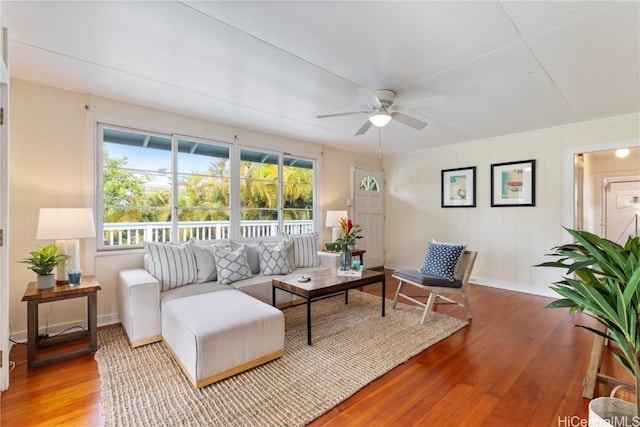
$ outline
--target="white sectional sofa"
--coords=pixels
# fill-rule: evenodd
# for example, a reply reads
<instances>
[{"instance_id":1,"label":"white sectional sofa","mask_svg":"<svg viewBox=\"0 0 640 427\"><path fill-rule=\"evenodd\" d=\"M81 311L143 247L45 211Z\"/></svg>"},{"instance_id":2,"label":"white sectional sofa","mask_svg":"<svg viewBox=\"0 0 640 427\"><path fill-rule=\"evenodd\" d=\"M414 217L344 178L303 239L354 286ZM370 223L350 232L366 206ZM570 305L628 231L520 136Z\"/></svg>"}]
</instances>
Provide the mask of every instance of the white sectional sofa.
<instances>
[{"instance_id":1,"label":"white sectional sofa","mask_svg":"<svg viewBox=\"0 0 640 427\"><path fill-rule=\"evenodd\" d=\"M170 351L194 387L202 387L282 356L284 347L284 316L280 310L272 306L272 278L286 274L302 274L322 268L337 268L340 255L318 251L316 234L295 236L280 242L237 244L233 242L189 242L178 245L145 243L145 262L141 268L124 270L119 273L119 299L121 320L131 346L135 347L162 340ZM295 296L278 290L275 304L281 308L293 304Z\"/></svg>"},{"instance_id":2,"label":"white sectional sofa","mask_svg":"<svg viewBox=\"0 0 640 427\"><path fill-rule=\"evenodd\" d=\"M194 255L196 272L184 275L181 281L171 277L162 282L163 276L153 266L148 251L143 265L139 268L123 270L119 274L119 301L121 321L131 346L135 347L162 340L161 310L164 303L174 299L223 290L236 289L270 305L272 301L272 291L271 280L276 274L266 274L259 268L260 256L257 250L258 243L250 243L243 245L228 242L191 242L180 245L170 245L174 247L191 248L191 252L196 251ZM269 242L264 245L271 249L279 245L286 244L287 257L292 274L302 274L322 268L338 268L340 255L318 251L314 238L304 242L304 236L293 236L286 242ZM212 247L233 248L239 248L245 246L247 253L247 259L251 272L249 277L223 284L211 270L219 267L204 258L202 251L210 251ZM281 308L293 304L294 295L277 290L276 305ZM309 247L313 247L313 256L309 252ZM213 276L217 280L206 280ZM306 249L304 243L310 243ZM187 256L190 251L185 249Z\"/></svg>"}]
</instances>

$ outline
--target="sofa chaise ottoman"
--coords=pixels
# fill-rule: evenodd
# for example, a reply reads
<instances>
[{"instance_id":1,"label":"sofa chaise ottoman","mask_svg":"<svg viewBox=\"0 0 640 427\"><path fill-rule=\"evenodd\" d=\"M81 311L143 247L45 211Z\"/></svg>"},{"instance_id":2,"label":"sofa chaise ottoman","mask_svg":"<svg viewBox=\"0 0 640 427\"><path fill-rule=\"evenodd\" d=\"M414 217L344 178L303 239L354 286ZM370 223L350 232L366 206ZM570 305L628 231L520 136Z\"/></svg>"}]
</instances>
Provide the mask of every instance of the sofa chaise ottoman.
<instances>
[{"instance_id":1,"label":"sofa chaise ottoman","mask_svg":"<svg viewBox=\"0 0 640 427\"><path fill-rule=\"evenodd\" d=\"M231 289L174 299L166 302L162 305L162 339L170 350L186 375L195 387L199 388L231 376L282 356L284 345L284 315L280 310L235 289Z\"/></svg>"}]
</instances>

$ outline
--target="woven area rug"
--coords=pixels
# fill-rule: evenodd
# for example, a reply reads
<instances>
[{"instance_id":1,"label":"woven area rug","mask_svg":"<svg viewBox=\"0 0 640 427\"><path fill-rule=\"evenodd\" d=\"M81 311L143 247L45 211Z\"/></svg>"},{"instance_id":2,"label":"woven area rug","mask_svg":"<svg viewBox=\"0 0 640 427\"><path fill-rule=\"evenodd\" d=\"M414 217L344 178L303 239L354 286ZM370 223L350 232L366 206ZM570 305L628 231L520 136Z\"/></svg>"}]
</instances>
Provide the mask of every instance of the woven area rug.
<instances>
[{"instance_id":1,"label":"woven area rug","mask_svg":"<svg viewBox=\"0 0 640 427\"><path fill-rule=\"evenodd\" d=\"M122 327L99 329L99 348L95 355L99 369L104 420L107 426L303 426L346 399L367 384L430 346L464 327L468 322L436 313L423 326L419 324L421 309L401 304L393 311L388 300L386 317L380 317L381 302L379 297L356 291L350 291L348 307L344 305L344 298L340 296L312 302L312 347L306 344L306 313L304 305L285 309L285 346L284 357L198 390L193 388L161 342L132 349L128 346Z\"/></svg>"}]
</instances>

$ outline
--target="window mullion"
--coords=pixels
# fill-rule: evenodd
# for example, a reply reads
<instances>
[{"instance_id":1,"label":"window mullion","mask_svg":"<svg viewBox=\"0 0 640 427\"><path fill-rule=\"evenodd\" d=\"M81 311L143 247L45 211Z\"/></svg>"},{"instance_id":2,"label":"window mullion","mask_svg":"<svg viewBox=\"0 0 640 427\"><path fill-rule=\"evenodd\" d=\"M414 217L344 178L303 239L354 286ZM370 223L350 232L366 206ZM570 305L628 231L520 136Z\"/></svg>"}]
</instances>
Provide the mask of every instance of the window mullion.
<instances>
[{"instance_id":1,"label":"window mullion","mask_svg":"<svg viewBox=\"0 0 640 427\"><path fill-rule=\"evenodd\" d=\"M178 137L174 134L172 136L171 151L171 173L172 203L171 228L171 241L177 244L180 240L179 231L179 225L178 192Z\"/></svg>"},{"instance_id":2,"label":"window mullion","mask_svg":"<svg viewBox=\"0 0 640 427\"><path fill-rule=\"evenodd\" d=\"M240 228L241 203L240 196L240 147L235 143L230 153L230 174L231 178L230 187L230 219L229 240L237 240L241 237Z\"/></svg>"}]
</instances>

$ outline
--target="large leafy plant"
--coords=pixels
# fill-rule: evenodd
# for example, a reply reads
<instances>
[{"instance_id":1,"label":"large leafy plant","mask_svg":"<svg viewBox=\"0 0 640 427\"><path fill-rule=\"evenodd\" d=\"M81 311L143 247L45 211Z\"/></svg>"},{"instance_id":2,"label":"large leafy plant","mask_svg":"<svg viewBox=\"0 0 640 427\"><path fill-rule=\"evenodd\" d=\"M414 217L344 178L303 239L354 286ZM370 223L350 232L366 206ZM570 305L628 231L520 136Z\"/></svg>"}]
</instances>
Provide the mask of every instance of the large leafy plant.
<instances>
[{"instance_id":1,"label":"large leafy plant","mask_svg":"<svg viewBox=\"0 0 640 427\"><path fill-rule=\"evenodd\" d=\"M64 262L70 257L67 255L57 255L57 246L53 243L44 247L36 246L35 250L30 252L31 257L25 258L19 262L28 264L27 268L39 275L46 275L51 273L55 267Z\"/></svg>"},{"instance_id":2,"label":"large leafy plant","mask_svg":"<svg viewBox=\"0 0 640 427\"><path fill-rule=\"evenodd\" d=\"M576 242L555 247L550 255L559 258L555 261L542 263L538 266L564 268L567 274L562 280L553 284L551 288L563 297L549 304L546 308L569 308L571 312L582 311L587 315L594 318L605 327L605 332L583 325L576 325L594 333L614 341L618 344L619 350L613 349L614 356L631 375L635 380L636 402L636 410L640 416L640 322L638 316L638 309L640 302L640 237L630 237L624 246L585 231L566 229Z\"/></svg>"}]
</instances>

